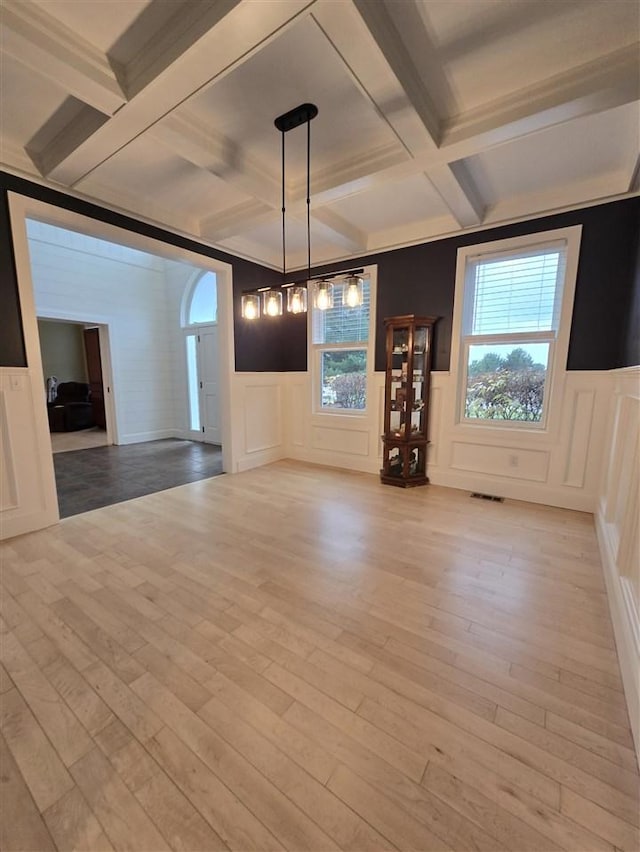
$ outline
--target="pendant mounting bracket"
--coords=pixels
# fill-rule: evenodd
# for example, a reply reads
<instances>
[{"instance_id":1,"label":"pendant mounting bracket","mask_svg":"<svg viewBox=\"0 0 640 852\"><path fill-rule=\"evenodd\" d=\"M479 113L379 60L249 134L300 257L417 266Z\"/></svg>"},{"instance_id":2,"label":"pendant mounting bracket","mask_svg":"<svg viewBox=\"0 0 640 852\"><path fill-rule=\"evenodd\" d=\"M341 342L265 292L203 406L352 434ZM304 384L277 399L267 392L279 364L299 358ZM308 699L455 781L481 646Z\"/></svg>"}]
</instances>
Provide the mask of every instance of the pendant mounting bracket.
<instances>
[{"instance_id":1,"label":"pendant mounting bracket","mask_svg":"<svg viewBox=\"0 0 640 852\"><path fill-rule=\"evenodd\" d=\"M274 122L276 127L280 132L284 133L312 120L318 115L318 109L316 105L309 103L305 103L295 108L276 118Z\"/></svg>"}]
</instances>

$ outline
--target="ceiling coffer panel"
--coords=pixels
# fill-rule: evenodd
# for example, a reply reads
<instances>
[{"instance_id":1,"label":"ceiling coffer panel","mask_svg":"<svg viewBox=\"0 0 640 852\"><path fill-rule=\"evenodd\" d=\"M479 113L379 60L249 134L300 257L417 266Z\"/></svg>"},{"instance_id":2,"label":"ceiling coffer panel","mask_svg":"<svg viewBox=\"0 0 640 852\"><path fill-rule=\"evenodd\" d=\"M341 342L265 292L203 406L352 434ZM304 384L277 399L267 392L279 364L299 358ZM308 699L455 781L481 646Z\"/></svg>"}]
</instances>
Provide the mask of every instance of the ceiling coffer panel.
<instances>
[{"instance_id":1,"label":"ceiling coffer panel","mask_svg":"<svg viewBox=\"0 0 640 852\"><path fill-rule=\"evenodd\" d=\"M628 0L541 2L537 0L339 0L289 0L277 4L263 0L31 0L3 0L2 13L0 165L273 266L281 267L280 137L273 119L301 103L315 103L319 111L311 129L311 229L313 261L329 262L492 224L637 192L640 111L640 11ZM286 136L287 266L305 266L306 133L298 127Z\"/></svg>"}]
</instances>

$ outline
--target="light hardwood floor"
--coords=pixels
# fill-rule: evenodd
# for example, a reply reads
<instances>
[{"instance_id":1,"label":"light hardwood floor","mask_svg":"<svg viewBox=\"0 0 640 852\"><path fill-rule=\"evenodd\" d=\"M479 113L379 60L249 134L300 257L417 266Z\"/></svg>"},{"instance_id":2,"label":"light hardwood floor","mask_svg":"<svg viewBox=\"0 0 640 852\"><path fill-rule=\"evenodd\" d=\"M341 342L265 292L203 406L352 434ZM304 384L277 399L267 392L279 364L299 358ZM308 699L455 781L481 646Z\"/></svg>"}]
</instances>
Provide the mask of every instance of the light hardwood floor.
<instances>
[{"instance_id":1,"label":"light hardwood floor","mask_svg":"<svg viewBox=\"0 0 640 852\"><path fill-rule=\"evenodd\" d=\"M500 504L472 500L467 493L432 486L404 491L380 485L375 477L284 462L235 476L214 478L74 517L50 529L2 544L0 723L2 817L0 847L4 850L239 850L514 850L518 852L638 850L638 777L591 515L510 501Z\"/></svg>"}]
</instances>

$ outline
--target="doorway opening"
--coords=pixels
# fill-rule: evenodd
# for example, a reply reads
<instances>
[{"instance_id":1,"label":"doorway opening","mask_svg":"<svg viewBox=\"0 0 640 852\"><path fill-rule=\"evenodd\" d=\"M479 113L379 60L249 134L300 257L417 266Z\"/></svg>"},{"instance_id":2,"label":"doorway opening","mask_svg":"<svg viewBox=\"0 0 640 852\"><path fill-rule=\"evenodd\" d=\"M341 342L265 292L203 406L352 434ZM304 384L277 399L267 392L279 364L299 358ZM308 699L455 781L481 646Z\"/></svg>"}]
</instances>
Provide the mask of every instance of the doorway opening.
<instances>
[{"instance_id":1,"label":"doorway opening","mask_svg":"<svg viewBox=\"0 0 640 852\"><path fill-rule=\"evenodd\" d=\"M108 326L81 319L77 316L39 316L37 321L47 406L47 417L53 454L109 445L113 443L113 417L110 407L111 396L109 343Z\"/></svg>"},{"instance_id":2,"label":"doorway opening","mask_svg":"<svg viewBox=\"0 0 640 852\"><path fill-rule=\"evenodd\" d=\"M34 321L58 325L57 332L65 325L82 340L82 370L74 373L46 366L45 347L40 339L44 406L54 442L72 442L53 456L52 477L60 518L219 474L231 468L231 446L228 410L233 345L232 322L231 270L228 265L36 202L22 199L15 205L24 211L24 249L18 255L22 260L23 287L29 285ZM58 396L60 385L81 385L85 396L74 400L77 419L63 423L65 399ZM193 374L197 383L198 431L194 432L191 419ZM184 340L193 334L197 339L195 375ZM102 446L91 445L95 435Z\"/></svg>"}]
</instances>

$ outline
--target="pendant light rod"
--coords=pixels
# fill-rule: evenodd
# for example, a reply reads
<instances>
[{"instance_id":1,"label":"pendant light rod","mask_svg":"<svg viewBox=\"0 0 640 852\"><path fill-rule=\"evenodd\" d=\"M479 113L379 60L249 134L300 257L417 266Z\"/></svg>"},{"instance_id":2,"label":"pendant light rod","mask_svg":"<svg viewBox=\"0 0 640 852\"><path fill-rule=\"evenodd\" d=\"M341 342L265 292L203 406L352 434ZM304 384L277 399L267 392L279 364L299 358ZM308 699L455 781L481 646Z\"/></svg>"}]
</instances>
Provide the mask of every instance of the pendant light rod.
<instances>
[{"instance_id":1,"label":"pendant light rod","mask_svg":"<svg viewBox=\"0 0 640 852\"><path fill-rule=\"evenodd\" d=\"M307 219L307 280L309 280L311 276L310 270L311 268L311 259L310 214L310 163L311 119L307 117L307 181L306 185L307 195L306 199Z\"/></svg>"},{"instance_id":2,"label":"pendant light rod","mask_svg":"<svg viewBox=\"0 0 640 852\"><path fill-rule=\"evenodd\" d=\"M282 280L283 286L286 282L286 238L285 215L286 206L285 205L285 131L281 130L281 137L282 161L281 167L282 169Z\"/></svg>"}]
</instances>

